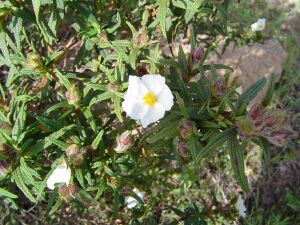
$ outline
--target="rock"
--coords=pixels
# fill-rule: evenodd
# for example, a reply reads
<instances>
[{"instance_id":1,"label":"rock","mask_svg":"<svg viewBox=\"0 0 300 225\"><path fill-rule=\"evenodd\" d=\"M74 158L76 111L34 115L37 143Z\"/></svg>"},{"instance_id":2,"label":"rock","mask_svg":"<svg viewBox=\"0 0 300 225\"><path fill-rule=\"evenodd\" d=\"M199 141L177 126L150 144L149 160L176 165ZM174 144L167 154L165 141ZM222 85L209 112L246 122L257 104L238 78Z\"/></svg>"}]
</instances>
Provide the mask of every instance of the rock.
<instances>
[{"instance_id":1,"label":"rock","mask_svg":"<svg viewBox=\"0 0 300 225\"><path fill-rule=\"evenodd\" d=\"M270 39L262 43L256 43L251 46L246 46L239 48L233 45L235 44L230 44L223 55L219 54L212 55L208 61L211 63L224 64L230 66L235 70L231 76L231 80L236 79L242 84L244 90L246 88L258 80L264 77L268 78L272 74L276 75L276 79L279 80L283 70L283 64L287 54L279 42L275 39ZM258 102L264 94L260 94L260 96L254 102ZM217 52L221 52L222 46L217 48Z\"/></svg>"}]
</instances>

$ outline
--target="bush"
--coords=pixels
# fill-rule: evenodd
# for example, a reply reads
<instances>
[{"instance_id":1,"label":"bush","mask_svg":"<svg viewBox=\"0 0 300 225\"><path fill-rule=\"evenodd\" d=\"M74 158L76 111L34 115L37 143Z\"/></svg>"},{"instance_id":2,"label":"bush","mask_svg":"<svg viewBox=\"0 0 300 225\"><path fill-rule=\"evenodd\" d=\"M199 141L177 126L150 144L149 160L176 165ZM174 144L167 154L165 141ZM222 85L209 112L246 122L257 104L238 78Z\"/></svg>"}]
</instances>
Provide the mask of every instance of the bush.
<instances>
[{"instance_id":1,"label":"bush","mask_svg":"<svg viewBox=\"0 0 300 225\"><path fill-rule=\"evenodd\" d=\"M94 216L96 223L156 224L164 210L172 210L177 216L169 220L170 225L184 220L186 224L203 224L215 215L235 219L234 201L218 210L209 209L201 205L176 207L176 201L158 193L164 185L164 180L174 176L188 176L189 182L196 183L198 178L194 176L204 166L203 161L222 152L229 155L233 174L243 191L249 191L247 178L244 171L244 149L247 142L252 141L266 149L269 142L279 145L283 145L291 131L286 125L288 117L280 111L272 112L265 108L271 100L274 84L274 77L269 83L265 97L260 105L256 105L246 112L250 102L262 89L266 83L266 79L259 80L241 94L236 92L237 83L228 81L232 68L218 64L204 64L208 56L223 40L226 47L231 41L243 46L262 35L258 32L250 31L249 27L230 20L229 15L231 4L239 4L229 0L218 1L144 0L136 1L100 0L96 1L42 0L7 0L0 3L1 28L0 33L1 97L0 118L1 122L0 137L0 190L2 222L19 221L18 213L34 209L36 215L46 215L45 219L34 219L36 223L50 222L64 224L63 214L67 214L67 205L73 212L72 223L80 223L73 215L84 218L87 209L102 213ZM189 54L179 45L178 56L172 45L180 41L188 38L191 50ZM170 55L164 55L161 48L170 48ZM267 118L269 123L263 126L257 123ZM226 76L220 76L218 70L226 71ZM205 40L197 34L205 35Z\"/></svg>"}]
</instances>

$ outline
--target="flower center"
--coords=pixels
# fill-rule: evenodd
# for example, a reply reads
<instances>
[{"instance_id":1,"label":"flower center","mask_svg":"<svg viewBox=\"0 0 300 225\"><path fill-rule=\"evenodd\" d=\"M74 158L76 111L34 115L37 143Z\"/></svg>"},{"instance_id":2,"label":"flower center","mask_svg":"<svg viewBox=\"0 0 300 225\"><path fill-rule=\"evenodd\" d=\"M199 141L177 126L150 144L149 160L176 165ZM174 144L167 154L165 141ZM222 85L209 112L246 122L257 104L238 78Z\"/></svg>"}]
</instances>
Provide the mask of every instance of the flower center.
<instances>
[{"instance_id":1,"label":"flower center","mask_svg":"<svg viewBox=\"0 0 300 225\"><path fill-rule=\"evenodd\" d=\"M157 100L157 99L154 93L150 92L147 93L147 94L143 96L143 99L144 103L148 105L149 106L153 106L154 104Z\"/></svg>"}]
</instances>

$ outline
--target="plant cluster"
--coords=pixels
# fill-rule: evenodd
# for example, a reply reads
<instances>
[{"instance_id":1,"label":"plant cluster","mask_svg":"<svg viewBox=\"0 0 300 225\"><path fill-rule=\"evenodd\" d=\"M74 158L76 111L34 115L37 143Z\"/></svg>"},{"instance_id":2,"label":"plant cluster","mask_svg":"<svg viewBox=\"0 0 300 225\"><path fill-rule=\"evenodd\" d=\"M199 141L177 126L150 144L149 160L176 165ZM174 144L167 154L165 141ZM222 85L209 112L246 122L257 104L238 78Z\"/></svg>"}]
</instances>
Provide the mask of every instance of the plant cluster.
<instances>
[{"instance_id":1,"label":"plant cluster","mask_svg":"<svg viewBox=\"0 0 300 225\"><path fill-rule=\"evenodd\" d=\"M235 1L225 0L216 1L168 0L85 1L71 0L7 0L0 3L0 61L1 71L0 104L0 205L7 209L2 211L4 221L12 220L13 212L24 208L21 201L27 201L29 206L45 205L48 217L59 211L62 205L74 203L79 208L85 207L81 199L101 202L100 208L106 212L101 222L122 218L120 223L145 224L156 224L157 219L147 207L147 198L151 193L151 183L158 171L167 171L166 176L179 169L191 166L200 170L202 162L222 151L229 155L233 175L243 191L247 192L249 188L244 168L244 149L249 141L253 141L267 151L268 143L284 145L289 135L288 117L279 110L271 112L266 107L270 103L274 89L274 77L270 78L265 96L257 108L260 113L247 112L247 107L267 83L266 79L259 80L241 94L235 92L238 84L230 79L231 67L218 64L204 64L207 58L222 39L226 45L233 41L242 45L260 37L259 31L253 31L229 20L228 13L231 4L239 4ZM182 210L172 206L166 207L176 213L177 217L172 224L183 220L187 224L205 224L207 220L213 220L213 213L228 214L225 206L217 210L200 208L195 205ZM187 54L179 44L178 54L173 52L172 44L181 40L183 36L188 38L191 51ZM162 47L170 48L172 56L163 55ZM143 210L129 212L138 205L142 207L144 202ZM226 76L220 76L218 70L226 70ZM270 120L259 124L267 116ZM171 161L176 163L170 168Z\"/></svg>"}]
</instances>

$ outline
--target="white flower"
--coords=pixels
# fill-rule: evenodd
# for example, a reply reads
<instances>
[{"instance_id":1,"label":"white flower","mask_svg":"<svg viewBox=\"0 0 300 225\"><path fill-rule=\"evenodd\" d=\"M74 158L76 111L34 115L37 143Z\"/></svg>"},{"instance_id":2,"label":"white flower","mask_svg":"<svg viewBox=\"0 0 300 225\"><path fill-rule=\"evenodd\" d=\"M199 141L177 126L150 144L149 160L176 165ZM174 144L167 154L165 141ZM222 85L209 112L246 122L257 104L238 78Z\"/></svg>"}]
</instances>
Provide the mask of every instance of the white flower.
<instances>
[{"instance_id":1,"label":"white flower","mask_svg":"<svg viewBox=\"0 0 300 225\"><path fill-rule=\"evenodd\" d=\"M47 181L47 187L52 190L55 188L55 184L60 183L66 183L68 187L70 181L71 175L71 169L67 167L67 166L66 162L64 162L58 166L53 172L50 176Z\"/></svg>"},{"instance_id":2,"label":"white flower","mask_svg":"<svg viewBox=\"0 0 300 225\"><path fill-rule=\"evenodd\" d=\"M237 210L240 216L244 218L245 216L246 218L246 212L247 210L244 204L244 200L242 198L240 194L238 198L238 199L235 205L235 207Z\"/></svg>"},{"instance_id":3,"label":"white flower","mask_svg":"<svg viewBox=\"0 0 300 225\"><path fill-rule=\"evenodd\" d=\"M238 86L240 87L236 88L236 92L241 95L243 91L243 90L242 86Z\"/></svg>"},{"instance_id":4,"label":"white flower","mask_svg":"<svg viewBox=\"0 0 300 225\"><path fill-rule=\"evenodd\" d=\"M125 203L129 209L134 208L139 202L138 200L131 196L126 196L125 199ZM144 192L140 192L137 188L134 188L133 191L142 201L144 201L144 197L145 193Z\"/></svg>"},{"instance_id":5,"label":"white flower","mask_svg":"<svg viewBox=\"0 0 300 225\"><path fill-rule=\"evenodd\" d=\"M259 18L255 23L251 25L251 27L253 31L261 31L265 29L266 19L264 18Z\"/></svg>"},{"instance_id":6,"label":"white flower","mask_svg":"<svg viewBox=\"0 0 300 225\"><path fill-rule=\"evenodd\" d=\"M129 84L127 92L125 93L124 100L122 103L122 106L124 110L132 119L136 120L140 120L143 127L147 127L151 123L155 122L164 117L165 111L170 110L173 105L173 96L170 89L165 83L165 78L160 75L149 74L141 77L141 78L134 76L129 76Z\"/></svg>"}]
</instances>

